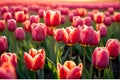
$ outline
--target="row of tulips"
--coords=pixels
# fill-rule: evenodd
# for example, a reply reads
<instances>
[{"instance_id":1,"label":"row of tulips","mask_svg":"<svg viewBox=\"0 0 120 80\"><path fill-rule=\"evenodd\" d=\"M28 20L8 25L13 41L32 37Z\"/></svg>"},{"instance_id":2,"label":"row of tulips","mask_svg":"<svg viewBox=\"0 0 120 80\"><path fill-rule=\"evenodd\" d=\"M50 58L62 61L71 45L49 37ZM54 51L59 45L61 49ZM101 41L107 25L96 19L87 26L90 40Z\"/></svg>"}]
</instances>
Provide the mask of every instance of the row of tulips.
<instances>
[{"instance_id":1,"label":"row of tulips","mask_svg":"<svg viewBox=\"0 0 120 80\"><path fill-rule=\"evenodd\" d=\"M0 62L1 66L0 67L1 71L0 72L1 75L0 78L21 78L21 75L24 79L26 75L28 79L29 77L27 76L35 76L31 78L40 78L40 74L41 75L46 74L44 69L48 69L52 70L52 74L58 75L58 77L56 78L72 79L84 77L82 75L87 76L85 75L86 71L86 61L88 56L87 51L87 47L91 47L90 48L94 46L94 51L91 51L91 65L99 70L103 70L109 66L109 58L112 59L117 58L119 57L120 49L120 41L117 39L108 39L105 46L101 47L102 40L102 37L105 37L110 34L107 34L107 30L108 30L106 26L109 26L113 24L111 23L117 22L119 25L120 17L120 13L114 12L114 8L108 8L108 13L103 13L96 10L93 10L93 12L89 14L87 10L84 8L78 8L70 12L71 11L67 8L63 9L59 8L54 10L40 9L38 15L29 15L28 9L23 7L24 8L19 9L15 6L14 9L11 13L11 7L10 9L6 6L5 6L1 8L1 16L3 20L0 20L0 27L1 35L5 35L4 36L0 36L0 54L1 52ZM67 18L66 17L68 13L68 19L72 22L68 24L72 25L70 26L66 26L62 28L56 28L61 25L59 24L63 24L66 22ZM76 51L73 51L73 47L75 47L79 44L77 48L80 53L83 53L82 58L83 56L83 60L80 59L81 55L75 55ZM80 60L80 62L78 58L78 62L77 62L73 59L73 55L78 56L79 56ZM38 23L43 19L44 19L44 23ZM102 74L98 74L99 78L101 78ZM66 46L70 49L65 50L65 46ZM96 26L93 26L93 22L95 22ZM81 48L85 48L82 52ZM18 28L19 25L23 25L19 27ZM21 64L25 64L26 65L21 65ZM22 71L26 71L25 73ZM41 78L43 78L43 76L41 76ZM96 29L93 28L96 27ZM69 59L67 57L68 55ZM98 46L100 47L95 47ZM9 51L11 52L10 54ZM52 57L54 56L55 58ZM27 67L27 72L26 70Z\"/></svg>"}]
</instances>

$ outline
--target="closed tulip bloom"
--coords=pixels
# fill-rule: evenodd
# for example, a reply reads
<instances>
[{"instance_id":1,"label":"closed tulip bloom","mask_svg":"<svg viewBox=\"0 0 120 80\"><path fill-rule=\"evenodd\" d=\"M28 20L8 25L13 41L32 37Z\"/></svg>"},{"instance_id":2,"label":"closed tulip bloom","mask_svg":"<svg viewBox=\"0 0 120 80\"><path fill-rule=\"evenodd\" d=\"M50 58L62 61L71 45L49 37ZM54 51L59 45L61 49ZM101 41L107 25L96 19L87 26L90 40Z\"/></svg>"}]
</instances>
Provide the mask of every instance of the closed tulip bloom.
<instances>
[{"instance_id":1,"label":"closed tulip bloom","mask_svg":"<svg viewBox=\"0 0 120 80\"><path fill-rule=\"evenodd\" d=\"M17 26L16 20L14 19L9 19L7 22L7 26L9 31L15 31L15 30Z\"/></svg>"},{"instance_id":2,"label":"closed tulip bloom","mask_svg":"<svg viewBox=\"0 0 120 80\"><path fill-rule=\"evenodd\" d=\"M104 15L107 17L110 17L110 13L107 11L105 13L104 11Z\"/></svg>"},{"instance_id":3,"label":"closed tulip bloom","mask_svg":"<svg viewBox=\"0 0 120 80\"><path fill-rule=\"evenodd\" d=\"M71 24L75 27L81 26L85 23L84 22L82 18L78 16L74 16L73 19L73 23Z\"/></svg>"},{"instance_id":4,"label":"closed tulip bloom","mask_svg":"<svg viewBox=\"0 0 120 80\"><path fill-rule=\"evenodd\" d=\"M40 9L39 11L38 9L38 14L40 18L43 18L44 13L44 9Z\"/></svg>"},{"instance_id":5,"label":"closed tulip bloom","mask_svg":"<svg viewBox=\"0 0 120 80\"><path fill-rule=\"evenodd\" d=\"M6 63L4 62L11 63L15 68L17 65L17 55L14 53L9 53L5 52L1 55L0 62L1 60L1 64Z\"/></svg>"},{"instance_id":6,"label":"closed tulip bloom","mask_svg":"<svg viewBox=\"0 0 120 80\"><path fill-rule=\"evenodd\" d=\"M59 62L57 65L57 69L59 78L62 79L79 79L82 75L83 66L81 62L77 67L76 64L72 61L66 61L62 66Z\"/></svg>"},{"instance_id":7,"label":"closed tulip bloom","mask_svg":"<svg viewBox=\"0 0 120 80\"><path fill-rule=\"evenodd\" d=\"M40 19L38 15L31 15L30 18L30 24L35 23L39 23Z\"/></svg>"},{"instance_id":8,"label":"closed tulip bloom","mask_svg":"<svg viewBox=\"0 0 120 80\"><path fill-rule=\"evenodd\" d=\"M73 20L74 13L69 13L68 17L70 22L74 21Z\"/></svg>"},{"instance_id":9,"label":"closed tulip bloom","mask_svg":"<svg viewBox=\"0 0 120 80\"><path fill-rule=\"evenodd\" d=\"M113 20L116 22L120 22L120 13L118 13L116 12L113 16Z\"/></svg>"},{"instance_id":10,"label":"closed tulip bloom","mask_svg":"<svg viewBox=\"0 0 120 80\"><path fill-rule=\"evenodd\" d=\"M32 33L32 39L36 41L40 42L46 39L47 31L47 26L45 24L41 23L37 25L35 26L37 27L33 28Z\"/></svg>"},{"instance_id":11,"label":"closed tulip bloom","mask_svg":"<svg viewBox=\"0 0 120 80\"><path fill-rule=\"evenodd\" d=\"M107 68L109 64L109 53L107 48L105 47L96 47L93 53L92 58L92 65L98 69L101 69L99 70Z\"/></svg>"},{"instance_id":12,"label":"closed tulip bloom","mask_svg":"<svg viewBox=\"0 0 120 80\"><path fill-rule=\"evenodd\" d=\"M17 22L23 22L25 20L26 16L24 13L24 11L18 11L16 12L15 13L15 18Z\"/></svg>"},{"instance_id":13,"label":"closed tulip bloom","mask_svg":"<svg viewBox=\"0 0 120 80\"><path fill-rule=\"evenodd\" d=\"M27 20L23 22L24 29L26 32L30 32L31 30L30 25L31 27L30 22L30 20Z\"/></svg>"},{"instance_id":14,"label":"closed tulip bloom","mask_svg":"<svg viewBox=\"0 0 120 80\"><path fill-rule=\"evenodd\" d=\"M4 63L0 66L0 79L16 79L17 77L16 71L13 65L9 63L6 62Z\"/></svg>"},{"instance_id":15,"label":"closed tulip bloom","mask_svg":"<svg viewBox=\"0 0 120 80\"><path fill-rule=\"evenodd\" d=\"M9 9L8 6L5 6L1 7L1 13L2 15L7 12L8 12Z\"/></svg>"},{"instance_id":16,"label":"closed tulip bloom","mask_svg":"<svg viewBox=\"0 0 120 80\"><path fill-rule=\"evenodd\" d=\"M0 31L4 31L6 25L5 24L5 20L0 20Z\"/></svg>"},{"instance_id":17,"label":"closed tulip bloom","mask_svg":"<svg viewBox=\"0 0 120 80\"><path fill-rule=\"evenodd\" d=\"M107 43L106 41L106 47L108 48L109 54L110 59L111 58L115 58L119 56L120 50L120 43L118 39L108 39Z\"/></svg>"},{"instance_id":18,"label":"closed tulip bloom","mask_svg":"<svg viewBox=\"0 0 120 80\"><path fill-rule=\"evenodd\" d=\"M87 9L83 8L77 8L76 11L77 15L81 17L85 17L83 16L87 15Z\"/></svg>"},{"instance_id":19,"label":"closed tulip bloom","mask_svg":"<svg viewBox=\"0 0 120 80\"><path fill-rule=\"evenodd\" d=\"M84 24L88 26L91 26L92 24L92 19L89 17L85 17L84 20Z\"/></svg>"},{"instance_id":20,"label":"closed tulip bloom","mask_svg":"<svg viewBox=\"0 0 120 80\"><path fill-rule=\"evenodd\" d=\"M114 8L113 7L109 7L108 10L108 11L111 15L114 14Z\"/></svg>"},{"instance_id":21,"label":"closed tulip bloom","mask_svg":"<svg viewBox=\"0 0 120 80\"><path fill-rule=\"evenodd\" d=\"M31 48L27 54L25 51L24 56L24 61L27 68L34 71L42 69L44 65L45 61L45 53L44 49L40 49L37 51L36 49L32 48Z\"/></svg>"},{"instance_id":22,"label":"closed tulip bloom","mask_svg":"<svg viewBox=\"0 0 120 80\"><path fill-rule=\"evenodd\" d=\"M104 19L104 23L106 26L110 26L112 22L112 21L111 17L105 17Z\"/></svg>"},{"instance_id":23,"label":"closed tulip bloom","mask_svg":"<svg viewBox=\"0 0 120 80\"><path fill-rule=\"evenodd\" d=\"M48 10L45 12L44 13L44 21L47 26L52 27L58 27L56 26L60 25L61 21L61 15L60 11L56 11Z\"/></svg>"},{"instance_id":24,"label":"closed tulip bloom","mask_svg":"<svg viewBox=\"0 0 120 80\"><path fill-rule=\"evenodd\" d=\"M94 15L94 21L99 24L103 22L104 20L104 14L99 12L95 14Z\"/></svg>"},{"instance_id":25,"label":"closed tulip bloom","mask_svg":"<svg viewBox=\"0 0 120 80\"><path fill-rule=\"evenodd\" d=\"M1 44L0 48L0 52L3 52L7 50L8 46L7 38L4 36L0 36L0 46Z\"/></svg>"},{"instance_id":26,"label":"closed tulip bloom","mask_svg":"<svg viewBox=\"0 0 120 80\"><path fill-rule=\"evenodd\" d=\"M103 24L101 24L99 28L101 38L102 37L106 37L107 35L107 27Z\"/></svg>"},{"instance_id":27,"label":"closed tulip bloom","mask_svg":"<svg viewBox=\"0 0 120 80\"><path fill-rule=\"evenodd\" d=\"M66 16L62 15L61 18L61 24L64 24L66 21Z\"/></svg>"},{"instance_id":28,"label":"closed tulip bloom","mask_svg":"<svg viewBox=\"0 0 120 80\"><path fill-rule=\"evenodd\" d=\"M7 12L3 14L3 19L6 20L12 19L12 14L9 12Z\"/></svg>"},{"instance_id":29,"label":"closed tulip bloom","mask_svg":"<svg viewBox=\"0 0 120 80\"><path fill-rule=\"evenodd\" d=\"M17 40L21 40L25 39L25 32L22 27L17 27L19 28L16 28L15 32L15 36Z\"/></svg>"},{"instance_id":30,"label":"closed tulip bloom","mask_svg":"<svg viewBox=\"0 0 120 80\"><path fill-rule=\"evenodd\" d=\"M88 12L87 16L88 15L92 20L94 19L93 16L94 16L92 12Z\"/></svg>"},{"instance_id":31,"label":"closed tulip bloom","mask_svg":"<svg viewBox=\"0 0 120 80\"><path fill-rule=\"evenodd\" d=\"M67 31L63 28L61 29L55 29L54 32L54 39L57 41L65 41L63 42L67 43L68 35Z\"/></svg>"},{"instance_id":32,"label":"closed tulip bloom","mask_svg":"<svg viewBox=\"0 0 120 80\"><path fill-rule=\"evenodd\" d=\"M61 13L63 15L68 15L70 10L68 9L70 8L64 7L59 7L58 9Z\"/></svg>"}]
</instances>

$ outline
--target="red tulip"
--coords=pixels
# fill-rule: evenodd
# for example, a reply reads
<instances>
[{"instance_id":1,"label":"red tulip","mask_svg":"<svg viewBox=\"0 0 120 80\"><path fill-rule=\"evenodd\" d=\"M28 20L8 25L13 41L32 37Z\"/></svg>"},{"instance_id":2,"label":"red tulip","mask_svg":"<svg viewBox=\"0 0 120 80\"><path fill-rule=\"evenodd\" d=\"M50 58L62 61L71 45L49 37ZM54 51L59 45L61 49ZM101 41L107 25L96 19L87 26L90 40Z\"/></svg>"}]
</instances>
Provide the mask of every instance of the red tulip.
<instances>
[{"instance_id":1,"label":"red tulip","mask_svg":"<svg viewBox=\"0 0 120 80\"><path fill-rule=\"evenodd\" d=\"M16 79L17 78L16 71L12 64L8 63L3 63L0 67L0 79Z\"/></svg>"},{"instance_id":2,"label":"red tulip","mask_svg":"<svg viewBox=\"0 0 120 80\"><path fill-rule=\"evenodd\" d=\"M114 13L113 18L114 21L116 22L120 22L120 13L116 13L118 12Z\"/></svg>"},{"instance_id":3,"label":"red tulip","mask_svg":"<svg viewBox=\"0 0 120 80\"><path fill-rule=\"evenodd\" d=\"M65 41L63 42L67 43L68 35L67 31L63 28L62 29L58 29L54 30L54 37L56 41Z\"/></svg>"},{"instance_id":4,"label":"red tulip","mask_svg":"<svg viewBox=\"0 0 120 80\"><path fill-rule=\"evenodd\" d=\"M30 22L31 21L27 20L23 22L24 30L27 32L31 32L31 27L30 29L31 24L30 26Z\"/></svg>"},{"instance_id":5,"label":"red tulip","mask_svg":"<svg viewBox=\"0 0 120 80\"><path fill-rule=\"evenodd\" d=\"M35 49L31 48L27 54L25 51L24 55L24 59L26 67L31 70L35 71L43 68L45 61L45 53L44 49L39 49L38 51Z\"/></svg>"},{"instance_id":6,"label":"red tulip","mask_svg":"<svg viewBox=\"0 0 120 80\"><path fill-rule=\"evenodd\" d=\"M0 31L3 31L5 29L6 23L5 25L5 20L0 20Z\"/></svg>"},{"instance_id":7,"label":"red tulip","mask_svg":"<svg viewBox=\"0 0 120 80\"><path fill-rule=\"evenodd\" d=\"M84 17L87 13L87 9L83 8L77 8L76 11L77 15L81 17Z\"/></svg>"},{"instance_id":8,"label":"red tulip","mask_svg":"<svg viewBox=\"0 0 120 80\"><path fill-rule=\"evenodd\" d=\"M106 26L110 26L112 22L112 21L111 17L105 17L104 19L104 23Z\"/></svg>"},{"instance_id":9,"label":"red tulip","mask_svg":"<svg viewBox=\"0 0 120 80\"><path fill-rule=\"evenodd\" d=\"M40 19L38 15L31 15L30 18L30 24L35 23L39 23Z\"/></svg>"},{"instance_id":10,"label":"red tulip","mask_svg":"<svg viewBox=\"0 0 120 80\"><path fill-rule=\"evenodd\" d=\"M21 40L25 39L25 32L22 27L17 27L19 28L16 28L15 32L15 36L17 40Z\"/></svg>"},{"instance_id":11,"label":"red tulip","mask_svg":"<svg viewBox=\"0 0 120 80\"><path fill-rule=\"evenodd\" d=\"M103 22L104 20L104 13L103 13L97 12L99 13L94 14L94 21L99 24Z\"/></svg>"},{"instance_id":12,"label":"red tulip","mask_svg":"<svg viewBox=\"0 0 120 80\"><path fill-rule=\"evenodd\" d=\"M84 22L82 18L78 16L74 16L73 19L73 23L71 24L75 27L78 27L80 25L81 27L84 23Z\"/></svg>"},{"instance_id":13,"label":"red tulip","mask_svg":"<svg viewBox=\"0 0 120 80\"><path fill-rule=\"evenodd\" d=\"M13 54L11 53L6 53L6 52L2 54L0 60L1 60L1 64L5 63L6 62L11 63L15 68L17 65L17 56L14 52Z\"/></svg>"},{"instance_id":14,"label":"red tulip","mask_svg":"<svg viewBox=\"0 0 120 80\"><path fill-rule=\"evenodd\" d=\"M3 19L5 20L12 19L12 14L9 12L7 12L3 14Z\"/></svg>"},{"instance_id":15,"label":"red tulip","mask_svg":"<svg viewBox=\"0 0 120 80\"><path fill-rule=\"evenodd\" d=\"M26 14L25 16L24 11L19 11L15 12L15 18L17 22L21 22L25 21L26 17Z\"/></svg>"},{"instance_id":16,"label":"red tulip","mask_svg":"<svg viewBox=\"0 0 120 80\"><path fill-rule=\"evenodd\" d=\"M110 59L111 58L115 58L119 56L120 50L120 43L118 39L108 39L107 43L106 41L106 47L108 48L109 54Z\"/></svg>"},{"instance_id":17,"label":"red tulip","mask_svg":"<svg viewBox=\"0 0 120 80\"><path fill-rule=\"evenodd\" d=\"M106 37L107 35L107 28L104 24L100 24L99 30L100 32L100 36L102 37Z\"/></svg>"},{"instance_id":18,"label":"red tulip","mask_svg":"<svg viewBox=\"0 0 120 80\"><path fill-rule=\"evenodd\" d=\"M82 75L83 66L81 62L77 67L76 64L72 61L66 61L62 66L59 62L57 65L57 69L59 78L62 79L79 79Z\"/></svg>"},{"instance_id":19,"label":"red tulip","mask_svg":"<svg viewBox=\"0 0 120 80\"><path fill-rule=\"evenodd\" d=\"M108 67L109 63L109 53L107 48L105 47L96 47L93 53L92 58L92 65L98 69L104 69Z\"/></svg>"},{"instance_id":20,"label":"red tulip","mask_svg":"<svg viewBox=\"0 0 120 80\"><path fill-rule=\"evenodd\" d=\"M54 28L47 27L47 35L52 36L53 36L53 34Z\"/></svg>"},{"instance_id":21,"label":"red tulip","mask_svg":"<svg viewBox=\"0 0 120 80\"><path fill-rule=\"evenodd\" d=\"M37 24L35 28L32 29L32 36L33 40L40 42L44 40L45 40L47 33L47 26L45 24L41 23L39 24Z\"/></svg>"},{"instance_id":22,"label":"red tulip","mask_svg":"<svg viewBox=\"0 0 120 80\"><path fill-rule=\"evenodd\" d=\"M69 46L71 46L78 42L79 36L79 32L78 28L75 28L71 26L70 27L66 27L66 30L68 34L68 39L63 42L68 41L65 43Z\"/></svg>"},{"instance_id":23,"label":"red tulip","mask_svg":"<svg viewBox=\"0 0 120 80\"><path fill-rule=\"evenodd\" d=\"M84 20L84 24L88 26L91 26L92 25L92 21L91 17L85 17Z\"/></svg>"},{"instance_id":24,"label":"red tulip","mask_svg":"<svg viewBox=\"0 0 120 80\"><path fill-rule=\"evenodd\" d=\"M0 48L0 52L3 52L7 50L8 46L7 38L4 36L0 36L0 46L1 44Z\"/></svg>"},{"instance_id":25,"label":"red tulip","mask_svg":"<svg viewBox=\"0 0 120 80\"><path fill-rule=\"evenodd\" d=\"M7 22L8 30L11 31L15 31L15 30L17 26L16 20L12 19L9 19Z\"/></svg>"},{"instance_id":26,"label":"red tulip","mask_svg":"<svg viewBox=\"0 0 120 80\"><path fill-rule=\"evenodd\" d=\"M61 21L61 15L60 11L56 11L48 10L45 12L44 13L44 20L46 25L50 27L55 27L59 25L60 25Z\"/></svg>"}]
</instances>

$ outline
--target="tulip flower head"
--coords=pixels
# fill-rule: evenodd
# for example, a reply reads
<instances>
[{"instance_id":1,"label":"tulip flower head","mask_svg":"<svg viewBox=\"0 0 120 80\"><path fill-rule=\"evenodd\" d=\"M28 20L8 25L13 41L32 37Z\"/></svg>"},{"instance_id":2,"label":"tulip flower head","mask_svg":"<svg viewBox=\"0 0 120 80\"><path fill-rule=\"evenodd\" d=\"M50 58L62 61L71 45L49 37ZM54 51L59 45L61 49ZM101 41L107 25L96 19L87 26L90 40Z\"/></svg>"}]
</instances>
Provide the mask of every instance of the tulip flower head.
<instances>
[{"instance_id":1,"label":"tulip flower head","mask_svg":"<svg viewBox=\"0 0 120 80\"><path fill-rule=\"evenodd\" d=\"M104 13L96 12L98 13L94 14L94 21L99 24L102 23L103 23L104 19Z\"/></svg>"},{"instance_id":2,"label":"tulip flower head","mask_svg":"<svg viewBox=\"0 0 120 80\"><path fill-rule=\"evenodd\" d=\"M100 36L102 37L106 37L107 35L107 28L104 24L100 24L99 30L100 32Z\"/></svg>"},{"instance_id":3,"label":"tulip flower head","mask_svg":"<svg viewBox=\"0 0 120 80\"><path fill-rule=\"evenodd\" d=\"M78 16L74 16L73 19L73 23L71 24L75 27L82 26L84 24L84 20L80 17Z\"/></svg>"},{"instance_id":4,"label":"tulip flower head","mask_svg":"<svg viewBox=\"0 0 120 80\"><path fill-rule=\"evenodd\" d=\"M30 24L35 23L39 23L40 20L39 15L31 15L30 18Z\"/></svg>"},{"instance_id":5,"label":"tulip flower head","mask_svg":"<svg viewBox=\"0 0 120 80\"><path fill-rule=\"evenodd\" d=\"M8 30L11 31L15 31L15 30L17 26L16 20L12 19L9 19L7 22Z\"/></svg>"},{"instance_id":6,"label":"tulip flower head","mask_svg":"<svg viewBox=\"0 0 120 80\"><path fill-rule=\"evenodd\" d=\"M109 63L109 53L107 48L105 47L96 47L93 53L92 58L92 63L94 67L97 67L95 68L102 70L100 69L104 69L108 67Z\"/></svg>"},{"instance_id":7,"label":"tulip flower head","mask_svg":"<svg viewBox=\"0 0 120 80\"><path fill-rule=\"evenodd\" d=\"M59 62L57 65L57 69L59 78L62 79L79 79L82 75L83 66L81 62L77 67L76 64L72 61L66 61L62 66Z\"/></svg>"},{"instance_id":8,"label":"tulip flower head","mask_svg":"<svg viewBox=\"0 0 120 80\"><path fill-rule=\"evenodd\" d=\"M25 16L24 11L19 11L15 12L15 18L17 22L21 22L25 21L26 17L26 14Z\"/></svg>"},{"instance_id":9,"label":"tulip flower head","mask_svg":"<svg viewBox=\"0 0 120 80\"><path fill-rule=\"evenodd\" d=\"M31 32L31 27L30 29L31 24L30 26L30 22L31 21L27 20L23 22L24 30L27 32Z\"/></svg>"},{"instance_id":10,"label":"tulip flower head","mask_svg":"<svg viewBox=\"0 0 120 80\"><path fill-rule=\"evenodd\" d=\"M43 68L45 61L45 53L44 49L39 49L38 51L35 49L31 48L27 54L25 51L24 56L24 61L27 68L34 71L38 70Z\"/></svg>"},{"instance_id":11,"label":"tulip flower head","mask_svg":"<svg viewBox=\"0 0 120 80\"><path fill-rule=\"evenodd\" d=\"M6 24L5 25L5 20L0 20L0 31L4 31Z\"/></svg>"},{"instance_id":12,"label":"tulip flower head","mask_svg":"<svg viewBox=\"0 0 120 80\"><path fill-rule=\"evenodd\" d=\"M87 9L83 8L77 8L76 11L77 15L81 17L85 17L83 16L87 15Z\"/></svg>"},{"instance_id":13,"label":"tulip flower head","mask_svg":"<svg viewBox=\"0 0 120 80\"><path fill-rule=\"evenodd\" d=\"M58 27L56 26L60 25L61 21L61 15L60 11L56 11L48 10L44 12L44 21L47 26L52 27Z\"/></svg>"},{"instance_id":14,"label":"tulip flower head","mask_svg":"<svg viewBox=\"0 0 120 80\"><path fill-rule=\"evenodd\" d=\"M4 63L6 62L11 63L15 68L17 65L17 56L14 52L13 54L11 53L4 52L1 56L0 60L2 65Z\"/></svg>"},{"instance_id":15,"label":"tulip flower head","mask_svg":"<svg viewBox=\"0 0 120 80\"><path fill-rule=\"evenodd\" d=\"M106 26L110 26L112 22L112 18L110 17L105 17L104 19L104 23Z\"/></svg>"},{"instance_id":16,"label":"tulip flower head","mask_svg":"<svg viewBox=\"0 0 120 80\"><path fill-rule=\"evenodd\" d=\"M120 53L120 41L117 39L108 39L107 43L106 41L106 46L108 49L109 53L109 57L112 59L118 57Z\"/></svg>"},{"instance_id":17,"label":"tulip flower head","mask_svg":"<svg viewBox=\"0 0 120 80\"><path fill-rule=\"evenodd\" d=\"M7 12L3 14L3 19L6 20L12 19L12 14L9 12Z\"/></svg>"}]
</instances>

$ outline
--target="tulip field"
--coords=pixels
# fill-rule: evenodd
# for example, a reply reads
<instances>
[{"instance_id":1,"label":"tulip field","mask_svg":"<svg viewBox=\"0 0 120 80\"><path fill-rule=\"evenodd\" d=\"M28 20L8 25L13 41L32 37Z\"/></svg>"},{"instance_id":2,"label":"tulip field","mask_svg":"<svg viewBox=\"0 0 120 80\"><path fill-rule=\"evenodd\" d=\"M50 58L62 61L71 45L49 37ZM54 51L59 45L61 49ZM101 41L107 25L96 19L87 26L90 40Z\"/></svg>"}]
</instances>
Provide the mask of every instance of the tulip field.
<instances>
[{"instance_id":1,"label":"tulip field","mask_svg":"<svg viewBox=\"0 0 120 80\"><path fill-rule=\"evenodd\" d=\"M112 4L114 5L101 5L101 7L94 5L90 6L84 5L75 7L71 6L53 6L40 4L30 5L21 4L17 5L13 4L8 4L4 5L0 5L0 79L120 79L120 5Z\"/></svg>"}]
</instances>

